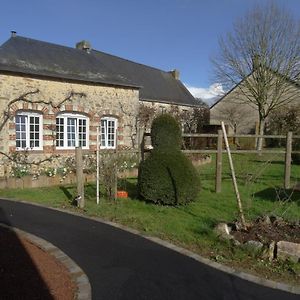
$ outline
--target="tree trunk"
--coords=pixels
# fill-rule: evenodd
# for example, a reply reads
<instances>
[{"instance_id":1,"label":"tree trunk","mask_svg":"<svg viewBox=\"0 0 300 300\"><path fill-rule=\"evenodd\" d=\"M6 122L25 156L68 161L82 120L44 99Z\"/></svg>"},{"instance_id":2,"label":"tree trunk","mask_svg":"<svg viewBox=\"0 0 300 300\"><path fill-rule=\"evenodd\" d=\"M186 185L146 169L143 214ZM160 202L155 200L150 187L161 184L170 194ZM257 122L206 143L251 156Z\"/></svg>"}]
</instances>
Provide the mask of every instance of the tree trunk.
<instances>
[{"instance_id":1,"label":"tree trunk","mask_svg":"<svg viewBox=\"0 0 300 300\"><path fill-rule=\"evenodd\" d=\"M265 119L263 119L261 118L259 122L259 135L263 135L264 134L265 126ZM257 150L260 151L262 150L263 144L263 138L261 137L259 137L257 141Z\"/></svg>"}]
</instances>

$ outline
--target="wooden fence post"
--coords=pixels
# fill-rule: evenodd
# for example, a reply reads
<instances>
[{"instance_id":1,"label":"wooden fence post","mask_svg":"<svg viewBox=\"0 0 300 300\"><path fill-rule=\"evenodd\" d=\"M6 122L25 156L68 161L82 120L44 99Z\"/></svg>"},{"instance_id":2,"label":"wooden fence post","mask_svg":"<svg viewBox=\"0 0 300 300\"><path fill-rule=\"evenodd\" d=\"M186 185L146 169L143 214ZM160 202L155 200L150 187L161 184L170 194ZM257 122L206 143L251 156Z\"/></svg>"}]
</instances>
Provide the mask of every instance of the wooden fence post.
<instances>
[{"instance_id":1,"label":"wooden fence post","mask_svg":"<svg viewBox=\"0 0 300 300\"><path fill-rule=\"evenodd\" d=\"M100 194L100 186L99 188L100 180L100 172L99 167L100 169L99 163L100 159L99 146L99 132L100 134L99 126L97 126L97 130L96 147L96 203L99 204Z\"/></svg>"},{"instance_id":2,"label":"wooden fence post","mask_svg":"<svg viewBox=\"0 0 300 300\"><path fill-rule=\"evenodd\" d=\"M215 187L215 191L216 193L220 193L221 191L222 173L222 147L223 139L222 130L218 130L217 150L216 161L216 172Z\"/></svg>"},{"instance_id":3,"label":"wooden fence post","mask_svg":"<svg viewBox=\"0 0 300 300\"><path fill-rule=\"evenodd\" d=\"M141 160L144 161L145 157L145 133L144 131L142 138L142 140L140 146L141 156Z\"/></svg>"},{"instance_id":4,"label":"wooden fence post","mask_svg":"<svg viewBox=\"0 0 300 300\"><path fill-rule=\"evenodd\" d=\"M291 161L292 143L292 132L288 132L287 135L286 140L286 144L285 163L285 172L284 187L285 189L289 189L290 188L290 184L291 166Z\"/></svg>"},{"instance_id":5,"label":"wooden fence post","mask_svg":"<svg viewBox=\"0 0 300 300\"><path fill-rule=\"evenodd\" d=\"M137 132L137 146L138 146L137 148L138 152L137 157L138 155L138 161L140 164L142 154L141 151L141 131L140 127L138 127Z\"/></svg>"},{"instance_id":6,"label":"wooden fence post","mask_svg":"<svg viewBox=\"0 0 300 300\"><path fill-rule=\"evenodd\" d=\"M118 168L119 156L117 148L117 146L115 152L113 155L114 155L113 159L114 163L113 174L113 200L116 200L117 196L118 186Z\"/></svg>"},{"instance_id":7,"label":"wooden fence post","mask_svg":"<svg viewBox=\"0 0 300 300\"><path fill-rule=\"evenodd\" d=\"M80 208L84 208L85 203L84 198L84 186L83 167L82 152L82 148L80 147L76 147L75 150L76 168L77 188L77 195L78 207Z\"/></svg>"},{"instance_id":8,"label":"wooden fence post","mask_svg":"<svg viewBox=\"0 0 300 300\"><path fill-rule=\"evenodd\" d=\"M245 230L246 228L246 224L243 209L241 200L236 179L234 167L233 163L230 149L226 132L225 126L223 121L221 121L222 131L223 132L226 149L228 156L229 163L231 171L232 178L235 192L238 206L239 215L241 219L242 226Z\"/></svg>"}]
</instances>

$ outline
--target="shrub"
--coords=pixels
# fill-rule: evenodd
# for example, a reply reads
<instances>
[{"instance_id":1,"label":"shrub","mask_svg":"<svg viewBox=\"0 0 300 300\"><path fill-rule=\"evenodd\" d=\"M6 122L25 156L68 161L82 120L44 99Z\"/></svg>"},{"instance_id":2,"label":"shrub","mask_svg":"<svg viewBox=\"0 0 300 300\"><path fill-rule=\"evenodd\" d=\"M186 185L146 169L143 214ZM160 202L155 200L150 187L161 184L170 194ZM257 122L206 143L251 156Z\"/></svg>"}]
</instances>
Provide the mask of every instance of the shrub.
<instances>
[{"instance_id":1,"label":"shrub","mask_svg":"<svg viewBox=\"0 0 300 300\"><path fill-rule=\"evenodd\" d=\"M146 200L156 203L171 205L185 204L195 199L200 188L200 183L198 174L191 162L180 150L167 152L159 150L153 150L149 157L145 161L140 164L139 172L138 185L140 196Z\"/></svg>"},{"instance_id":2,"label":"shrub","mask_svg":"<svg viewBox=\"0 0 300 300\"><path fill-rule=\"evenodd\" d=\"M200 188L200 183L198 174L191 162L180 150L180 146L182 141L181 130L179 125L174 118L169 115L161 115L153 121L151 134L152 144L154 148L150 155L145 161L140 164L139 172L138 185L139 195L146 200L156 203L171 205L184 204L194 200Z\"/></svg>"},{"instance_id":3,"label":"shrub","mask_svg":"<svg viewBox=\"0 0 300 300\"><path fill-rule=\"evenodd\" d=\"M167 150L177 149L181 149L182 140L181 129L178 123L171 115L167 114L163 114L154 119L151 128L151 140L153 148L163 148Z\"/></svg>"}]
</instances>

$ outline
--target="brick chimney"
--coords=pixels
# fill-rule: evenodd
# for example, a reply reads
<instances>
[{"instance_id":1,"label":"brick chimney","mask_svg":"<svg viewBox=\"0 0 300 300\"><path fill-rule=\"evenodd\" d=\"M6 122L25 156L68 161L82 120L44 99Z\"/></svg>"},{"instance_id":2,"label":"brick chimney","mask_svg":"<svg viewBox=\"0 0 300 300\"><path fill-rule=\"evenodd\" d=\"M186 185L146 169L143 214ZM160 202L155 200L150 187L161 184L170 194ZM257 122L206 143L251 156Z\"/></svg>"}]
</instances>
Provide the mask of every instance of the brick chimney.
<instances>
[{"instance_id":1,"label":"brick chimney","mask_svg":"<svg viewBox=\"0 0 300 300\"><path fill-rule=\"evenodd\" d=\"M168 72L169 73L173 76L174 79L179 80L180 74L179 70L175 69Z\"/></svg>"},{"instance_id":2,"label":"brick chimney","mask_svg":"<svg viewBox=\"0 0 300 300\"><path fill-rule=\"evenodd\" d=\"M16 37L16 33L18 32L14 31L11 31L11 37Z\"/></svg>"},{"instance_id":3,"label":"brick chimney","mask_svg":"<svg viewBox=\"0 0 300 300\"><path fill-rule=\"evenodd\" d=\"M90 42L86 41L87 40L83 40L77 43L76 44L76 49L82 50L88 53L90 53L91 49L92 49L91 46Z\"/></svg>"}]
</instances>

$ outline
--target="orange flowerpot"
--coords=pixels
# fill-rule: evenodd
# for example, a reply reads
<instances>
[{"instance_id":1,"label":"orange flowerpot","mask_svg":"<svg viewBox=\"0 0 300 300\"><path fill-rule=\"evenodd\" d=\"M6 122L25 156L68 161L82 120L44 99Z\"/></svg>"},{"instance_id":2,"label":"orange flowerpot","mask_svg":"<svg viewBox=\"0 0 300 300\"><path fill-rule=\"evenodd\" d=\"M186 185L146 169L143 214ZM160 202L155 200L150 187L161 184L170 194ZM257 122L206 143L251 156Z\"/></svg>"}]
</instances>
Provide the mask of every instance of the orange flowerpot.
<instances>
[{"instance_id":1,"label":"orange flowerpot","mask_svg":"<svg viewBox=\"0 0 300 300\"><path fill-rule=\"evenodd\" d=\"M128 196L128 192L126 191L117 191L117 198L127 198Z\"/></svg>"}]
</instances>

